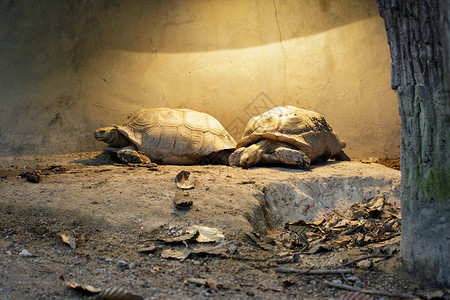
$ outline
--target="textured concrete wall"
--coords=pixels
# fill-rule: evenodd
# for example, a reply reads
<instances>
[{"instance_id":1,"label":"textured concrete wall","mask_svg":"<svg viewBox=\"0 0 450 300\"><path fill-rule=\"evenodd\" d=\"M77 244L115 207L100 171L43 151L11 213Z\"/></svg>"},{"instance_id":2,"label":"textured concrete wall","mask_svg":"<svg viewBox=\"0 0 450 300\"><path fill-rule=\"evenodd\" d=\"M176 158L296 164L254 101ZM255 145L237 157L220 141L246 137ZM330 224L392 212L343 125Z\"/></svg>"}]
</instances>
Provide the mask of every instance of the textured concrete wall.
<instances>
[{"instance_id":1,"label":"textured concrete wall","mask_svg":"<svg viewBox=\"0 0 450 300\"><path fill-rule=\"evenodd\" d=\"M90 1L17 0L0 2L0 155L98 150L105 146L93 139L92 131L99 127L123 122L128 114L144 107L184 107L206 112L214 116L238 139L250 117L278 105L292 105L322 113L340 136L347 141L347 152L353 157L399 157L400 125L396 95L390 88L390 56L382 20L373 0L272 0L248 0Z\"/></svg>"}]
</instances>

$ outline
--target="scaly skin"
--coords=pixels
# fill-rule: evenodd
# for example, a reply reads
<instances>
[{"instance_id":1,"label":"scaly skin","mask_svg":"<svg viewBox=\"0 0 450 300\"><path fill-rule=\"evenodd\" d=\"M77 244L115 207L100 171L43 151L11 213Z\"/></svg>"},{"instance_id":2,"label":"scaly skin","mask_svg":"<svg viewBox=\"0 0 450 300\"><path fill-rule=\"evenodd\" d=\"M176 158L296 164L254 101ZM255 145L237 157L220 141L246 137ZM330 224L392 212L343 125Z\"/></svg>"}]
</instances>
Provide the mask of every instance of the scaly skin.
<instances>
[{"instance_id":1,"label":"scaly skin","mask_svg":"<svg viewBox=\"0 0 450 300\"><path fill-rule=\"evenodd\" d=\"M280 160L282 162L286 164L295 166L302 169L309 169L310 165L310 160L306 155L305 153L299 150L292 149L284 147L280 147L276 149L275 148L275 153Z\"/></svg>"},{"instance_id":2,"label":"scaly skin","mask_svg":"<svg viewBox=\"0 0 450 300\"><path fill-rule=\"evenodd\" d=\"M261 140L255 144L250 145L247 149L244 150L240 159L240 166L244 168L247 168L261 161L263 154L269 149L271 145L271 141L269 140L263 139Z\"/></svg>"},{"instance_id":3,"label":"scaly skin","mask_svg":"<svg viewBox=\"0 0 450 300\"><path fill-rule=\"evenodd\" d=\"M113 147L122 148L127 146L130 145L130 141L125 137L114 127L105 127L103 128L98 129L94 132L94 136L98 141L102 141L106 143L110 146Z\"/></svg>"},{"instance_id":4,"label":"scaly skin","mask_svg":"<svg viewBox=\"0 0 450 300\"><path fill-rule=\"evenodd\" d=\"M265 139L263 139L258 142L247 147L242 147L236 150L229 158L229 164L232 166L239 166L246 168L253 166L263 160L264 155L270 154L275 158L272 162L277 160L282 163L295 166L302 169L308 169L310 166L310 160L305 153L286 143Z\"/></svg>"}]
</instances>

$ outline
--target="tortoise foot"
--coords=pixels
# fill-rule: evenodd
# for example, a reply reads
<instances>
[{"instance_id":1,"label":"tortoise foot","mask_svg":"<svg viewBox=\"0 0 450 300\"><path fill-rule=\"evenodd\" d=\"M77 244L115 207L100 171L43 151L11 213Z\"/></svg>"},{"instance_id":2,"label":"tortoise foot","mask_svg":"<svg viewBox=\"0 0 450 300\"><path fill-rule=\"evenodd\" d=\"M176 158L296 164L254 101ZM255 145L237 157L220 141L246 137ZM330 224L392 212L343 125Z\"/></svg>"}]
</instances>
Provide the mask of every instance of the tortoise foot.
<instances>
[{"instance_id":1,"label":"tortoise foot","mask_svg":"<svg viewBox=\"0 0 450 300\"><path fill-rule=\"evenodd\" d=\"M339 161L349 161L351 160L349 156L343 151L342 150L334 156L335 159Z\"/></svg>"},{"instance_id":2,"label":"tortoise foot","mask_svg":"<svg viewBox=\"0 0 450 300\"><path fill-rule=\"evenodd\" d=\"M275 149L275 153L281 162L289 165L293 165L298 167L299 168L304 169L308 169L310 166L310 159L308 158L304 152L298 150L282 147Z\"/></svg>"},{"instance_id":3,"label":"tortoise foot","mask_svg":"<svg viewBox=\"0 0 450 300\"><path fill-rule=\"evenodd\" d=\"M240 166L240 163L241 157L243 153L247 148L245 147L241 147L233 152L229 157L228 162L230 166Z\"/></svg>"},{"instance_id":4,"label":"tortoise foot","mask_svg":"<svg viewBox=\"0 0 450 300\"><path fill-rule=\"evenodd\" d=\"M151 161L150 158L149 158L142 153L134 150L128 149L123 149L117 152L117 157L124 163L144 164L148 164L152 162Z\"/></svg>"}]
</instances>

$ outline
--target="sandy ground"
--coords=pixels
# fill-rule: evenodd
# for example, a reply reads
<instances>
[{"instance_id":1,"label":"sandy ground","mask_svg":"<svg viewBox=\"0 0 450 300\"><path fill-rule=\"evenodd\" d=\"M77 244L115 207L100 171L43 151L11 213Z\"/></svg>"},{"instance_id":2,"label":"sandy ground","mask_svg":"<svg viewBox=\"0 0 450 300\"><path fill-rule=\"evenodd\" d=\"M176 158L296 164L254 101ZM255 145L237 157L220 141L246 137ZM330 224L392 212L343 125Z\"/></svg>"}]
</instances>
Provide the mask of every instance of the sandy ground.
<instances>
[{"instance_id":1,"label":"sandy ground","mask_svg":"<svg viewBox=\"0 0 450 300\"><path fill-rule=\"evenodd\" d=\"M417 286L402 270L398 251L387 259L370 260L350 266L354 276L340 274L306 275L279 272L278 268L313 269L340 269L345 262L373 254L372 246L330 249L326 252L314 254L264 250L248 237L247 232L272 237L285 222L316 221L332 213L346 214L351 204L381 195L393 206L399 206L400 171L373 163L328 161L307 171L278 167L258 167L245 170L226 166L132 166L115 164L102 153L76 153L65 155L0 158L0 299L83 299L91 296L69 287L60 277L82 284L89 284L104 291L115 287L149 299L202 299L207 297L226 299L286 299L290 298L337 299L347 291L326 285L325 281L335 281L365 289L390 291L419 295L427 288ZM193 226L213 228L225 236L220 242L210 243L188 240L177 243L156 241L162 237L173 237L185 234L187 228ZM197 179L195 188L185 191L179 190L173 178L182 170L190 171L190 179ZM185 260L164 256L166 249L190 249L191 253ZM40 169L40 183L33 183L19 175ZM178 202L193 202L188 209L175 208ZM200 251L201 247L216 247L217 253ZM384 299L397 299L383 295Z\"/></svg>"}]
</instances>

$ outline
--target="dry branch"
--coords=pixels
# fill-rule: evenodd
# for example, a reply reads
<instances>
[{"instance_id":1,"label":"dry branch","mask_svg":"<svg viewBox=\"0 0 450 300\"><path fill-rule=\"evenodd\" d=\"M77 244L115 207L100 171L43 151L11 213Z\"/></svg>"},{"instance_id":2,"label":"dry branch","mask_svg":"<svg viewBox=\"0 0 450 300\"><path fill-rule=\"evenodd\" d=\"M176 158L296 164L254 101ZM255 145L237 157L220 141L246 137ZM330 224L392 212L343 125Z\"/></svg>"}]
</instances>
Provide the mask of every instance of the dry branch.
<instances>
[{"instance_id":1,"label":"dry branch","mask_svg":"<svg viewBox=\"0 0 450 300\"><path fill-rule=\"evenodd\" d=\"M346 267L354 263L356 263L360 261L375 258L388 258L392 256L393 255L389 255L375 254L376 255L372 255L358 258L358 259L353 260L341 265L342 267Z\"/></svg>"},{"instance_id":2,"label":"dry branch","mask_svg":"<svg viewBox=\"0 0 450 300\"><path fill-rule=\"evenodd\" d=\"M399 293L395 292L382 291L378 290L374 290L362 289L358 288L348 285L330 282L328 281L324 281L324 284L329 286L338 288L351 291L358 292L365 294L370 294L374 295L391 297L407 299L417 299L418 297L412 295Z\"/></svg>"},{"instance_id":3,"label":"dry branch","mask_svg":"<svg viewBox=\"0 0 450 300\"><path fill-rule=\"evenodd\" d=\"M275 270L276 272L285 273L291 273L309 275L316 275L331 274L352 273L353 273L353 269L330 269L326 270L324 269L320 270L302 269L292 269L280 268L276 268Z\"/></svg>"}]
</instances>

